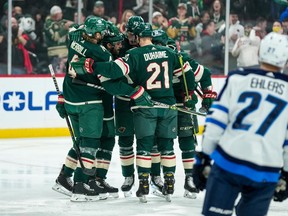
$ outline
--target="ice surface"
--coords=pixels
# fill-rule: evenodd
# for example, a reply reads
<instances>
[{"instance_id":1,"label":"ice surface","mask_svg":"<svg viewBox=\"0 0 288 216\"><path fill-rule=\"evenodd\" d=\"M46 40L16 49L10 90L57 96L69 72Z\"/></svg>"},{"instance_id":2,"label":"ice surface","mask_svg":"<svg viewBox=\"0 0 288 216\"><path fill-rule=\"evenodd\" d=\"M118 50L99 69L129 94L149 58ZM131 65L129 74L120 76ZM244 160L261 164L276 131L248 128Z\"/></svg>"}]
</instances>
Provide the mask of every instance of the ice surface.
<instances>
[{"instance_id":1,"label":"ice surface","mask_svg":"<svg viewBox=\"0 0 288 216\"><path fill-rule=\"evenodd\" d=\"M134 196L138 185L138 180L133 188L133 196L129 198L124 198L123 194L119 192L120 196L118 199L110 198L108 200L85 203L71 203L68 197L56 192L51 189L64 161L71 144L70 138L63 138L19 139L0 139L0 216L90 216L123 216L148 216L153 215L158 216L182 216L186 215L197 216L201 215L201 208L204 196L203 192L199 194L197 200L188 199L183 197L184 191L183 187L184 183L184 175L177 143L175 143L175 148L177 156L177 168L175 176L176 181L175 186L175 193L172 197L172 203L165 202L165 199L151 195L148 196L148 203L144 204L139 202L138 198ZM120 188L124 180L121 174L121 170L119 158L119 147L115 145L112 161L108 175L107 182L113 186ZM288 216L288 199L284 203L278 203L272 202L270 208L268 216Z\"/></svg>"}]
</instances>

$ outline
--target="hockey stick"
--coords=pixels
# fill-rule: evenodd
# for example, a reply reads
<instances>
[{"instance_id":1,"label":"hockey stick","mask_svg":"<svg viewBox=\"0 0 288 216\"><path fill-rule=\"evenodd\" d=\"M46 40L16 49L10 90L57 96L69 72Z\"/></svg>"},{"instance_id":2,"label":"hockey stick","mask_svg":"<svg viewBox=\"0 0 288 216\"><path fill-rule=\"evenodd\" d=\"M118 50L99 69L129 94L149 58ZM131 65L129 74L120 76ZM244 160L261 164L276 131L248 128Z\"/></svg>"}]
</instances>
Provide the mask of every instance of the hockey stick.
<instances>
[{"instance_id":1,"label":"hockey stick","mask_svg":"<svg viewBox=\"0 0 288 216\"><path fill-rule=\"evenodd\" d=\"M101 86L95 84L89 83L86 82L75 78L73 80L72 78L72 83L82 85L84 85L94 88L105 91L105 89Z\"/></svg>"},{"instance_id":2,"label":"hockey stick","mask_svg":"<svg viewBox=\"0 0 288 216\"><path fill-rule=\"evenodd\" d=\"M203 116L206 116L206 114L190 110L183 108L178 107L174 105L170 105L162 103L155 101L152 100L152 101L154 104L154 105L163 107L175 110L177 110L184 113ZM105 91L106 90L102 87L95 84L89 83L84 82L86 81L79 80L74 78L72 81L72 83L79 84L79 85L83 85L98 89Z\"/></svg>"},{"instance_id":3,"label":"hockey stick","mask_svg":"<svg viewBox=\"0 0 288 216\"><path fill-rule=\"evenodd\" d=\"M183 79L185 90L186 97L189 98L189 94L188 89L186 78L184 71L183 64L183 58L181 52L180 44L179 41L175 41L178 53L178 56L181 68Z\"/></svg>"},{"instance_id":4,"label":"hockey stick","mask_svg":"<svg viewBox=\"0 0 288 216\"><path fill-rule=\"evenodd\" d=\"M206 116L206 114L191 110L183 108L178 107L175 105L170 105L163 103L152 100L152 101L154 104L154 105L170 109L179 111L180 112L186 113L192 115Z\"/></svg>"},{"instance_id":5,"label":"hockey stick","mask_svg":"<svg viewBox=\"0 0 288 216\"><path fill-rule=\"evenodd\" d=\"M73 145L77 154L81 168L82 168L84 174L91 176L94 176L96 172L96 169L88 169L85 167L81 158L81 155L79 147L75 138L75 136L68 116L66 113L65 118L70 135L72 139ZM54 70L52 65L50 64L48 65L54 84L54 85L58 94L58 96L61 94L56 78Z\"/></svg>"}]
</instances>

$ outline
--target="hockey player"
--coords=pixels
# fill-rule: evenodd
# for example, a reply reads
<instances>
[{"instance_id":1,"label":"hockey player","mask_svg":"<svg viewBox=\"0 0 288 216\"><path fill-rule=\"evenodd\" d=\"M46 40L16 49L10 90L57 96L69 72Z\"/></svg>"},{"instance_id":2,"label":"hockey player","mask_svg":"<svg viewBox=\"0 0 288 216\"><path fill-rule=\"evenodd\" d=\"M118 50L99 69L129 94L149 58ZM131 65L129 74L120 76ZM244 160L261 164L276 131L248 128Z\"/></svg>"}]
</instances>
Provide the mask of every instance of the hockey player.
<instances>
[{"instance_id":1,"label":"hockey player","mask_svg":"<svg viewBox=\"0 0 288 216\"><path fill-rule=\"evenodd\" d=\"M118 188L112 187L105 181L108 170L110 165L112 154L113 149L115 144L115 130L114 119L113 100L113 96L107 92L103 92L102 98L104 110L103 127L102 135L100 139L100 145L97 151L96 156L95 164L96 170L96 180L99 184L99 186L103 187L105 191L111 195L115 198L119 198L118 192ZM107 33L104 37L102 41L102 45L111 53L114 60L119 54L119 52L122 47L123 36L122 35L114 24L110 22L107 22Z\"/></svg>"},{"instance_id":2,"label":"hockey player","mask_svg":"<svg viewBox=\"0 0 288 216\"><path fill-rule=\"evenodd\" d=\"M236 206L236 215L242 216L253 215L267 215L268 209L273 196L275 201L281 201L288 196L288 123L288 77L280 73L288 59L288 37L272 32L261 41L259 53L260 69L250 69L238 70L229 74L225 84L217 99L213 104L206 119L206 127L203 138L202 147L202 152L197 155L193 175L194 184L201 190L205 189L207 175L211 166L210 157L214 162L208 178L202 214L207 215L232 215L235 201L240 193L241 197ZM221 199L218 198L221 193Z\"/></svg>"},{"instance_id":3,"label":"hockey player","mask_svg":"<svg viewBox=\"0 0 288 216\"><path fill-rule=\"evenodd\" d=\"M94 74L101 74L107 77L116 78L124 75L128 75L135 85L140 85L144 87L146 91L150 94L153 100L163 103L171 105L175 104L175 99L172 84L173 74L181 79L182 73L179 60L177 54L170 49L165 47L152 45L152 28L150 24L141 24L132 31L141 47L129 50L124 58L118 59L112 63L103 64L99 63L94 64ZM139 106L131 106L134 111L133 115L137 145L136 165L138 169L139 187L135 195L143 202L146 202L146 196L149 192L149 183L148 181L151 168L151 151L155 140L157 138L158 148L161 153L161 163L163 167L164 183L162 192L170 201L170 195L174 193L174 180L175 164L176 160L173 148L173 140L176 136L177 132L177 112L162 106L146 109L149 107ZM189 81L187 83L189 89L194 89L194 76L189 65L184 65L184 72ZM186 104L191 104L191 98L185 98ZM78 74L84 73L81 70L75 69ZM143 89L139 89L140 94Z\"/></svg>"},{"instance_id":4,"label":"hockey player","mask_svg":"<svg viewBox=\"0 0 288 216\"><path fill-rule=\"evenodd\" d=\"M195 188L192 177L192 169L194 160L195 152L195 147L197 143L196 133L198 132L198 125L196 115L194 115L187 119L187 114L178 112L178 140L180 149L182 153L181 156L184 169L185 177L184 187L185 191L183 197L195 199L198 192L199 191ZM202 109L208 110L212 103L218 94L212 90L211 74L209 69L201 65L193 59L185 52L181 52L179 58L183 58L183 62L189 62L195 77L196 87L199 82L201 87L202 105ZM177 52L175 41L169 38L166 33L162 30L153 30L153 43L169 47L176 52ZM157 175L160 173L160 163L153 163L152 159L152 170L151 183L155 189L162 191L162 184L161 177ZM183 96L185 93L179 79L175 78L173 81L173 85L174 91L176 98L177 106L183 107ZM194 98L194 103L191 109L195 109L195 106L198 100L194 92L189 92ZM153 193L157 194L157 190ZM158 147L156 146L154 149Z\"/></svg>"},{"instance_id":5,"label":"hockey player","mask_svg":"<svg viewBox=\"0 0 288 216\"><path fill-rule=\"evenodd\" d=\"M103 114L104 116L102 101L103 91L86 86L82 86L74 84L72 79L69 74L74 69L70 66L72 62L78 61L79 57L89 57L97 61L108 61L112 60L112 56L100 43L104 36L107 30L106 21L97 17L88 17L85 22L83 29L79 29L80 37L77 37L77 33L73 34L73 39L69 45L69 52L68 56L69 64L68 71L65 77L63 85L63 92L65 100L65 104L61 103L57 104L60 116L64 118L67 113L71 120L74 132L79 144L81 159L73 150L70 150L66 159L65 165L56 181L56 184L63 186L69 191L69 178L72 174L77 164L78 159L82 161L86 169L92 169L94 166L96 151L99 147L103 123ZM98 194L106 192L96 179L90 177L83 173L79 163L74 173L74 185L73 187L71 201L77 201L98 200ZM118 92L116 87L113 91L113 85L107 86L106 78L102 76L103 83L96 77L84 75L80 77L83 81L97 85L103 84L104 88L109 87L111 94ZM129 86L125 88L125 92L123 89L123 94L132 95L138 91L138 89L135 90ZM134 101L141 100L141 96Z\"/></svg>"},{"instance_id":6,"label":"hockey player","mask_svg":"<svg viewBox=\"0 0 288 216\"><path fill-rule=\"evenodd\" d=\"M134 149L133 145L134 141L134 131L133 114L130 109L130 98L117 96L115 98L115 116L116 130L116 134L119 138L118 143L120 151L120 159L121 163L122 173L125 179L121 189L124 193L125 198L126 197L131 195L131 189L134 183L134 175L135 167L134 163L135 159ZM124 36L123 46L120 50L119 56L124 57L127 50L138 46L136 38L133 34L133 30L141 23L145 23L141 16L133 16L129 18L129 19L125 27L126 33ZM121 79L130 84L129 76Z\"/></svg>"}]
</instances>

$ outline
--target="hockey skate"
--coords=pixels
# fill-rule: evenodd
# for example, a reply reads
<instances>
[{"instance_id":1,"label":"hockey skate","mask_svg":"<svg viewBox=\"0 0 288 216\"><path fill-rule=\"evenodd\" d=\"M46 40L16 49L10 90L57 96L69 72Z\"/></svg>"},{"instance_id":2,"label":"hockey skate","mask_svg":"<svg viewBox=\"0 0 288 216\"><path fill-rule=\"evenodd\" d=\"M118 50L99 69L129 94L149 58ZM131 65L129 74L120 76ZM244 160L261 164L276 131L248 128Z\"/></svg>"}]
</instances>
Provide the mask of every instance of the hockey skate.
<instances>
[{"instance_id":1,"label":"hockey skate","mask_svg":"<svg viewBox=\"0 0 288 216\"><path fill-rule=\"evenodd\" d=\"M161 176L155 176L151 175L150 185L151 185L152 190L152 194L156 196L163 197L164 197L162 193L163 186L164 184L161 178Z\"/></svg>"},{"instance_id":2,"label":"hockey skate","mask_svg":"<svg viewBox=\"0 0 288 216\"><path fill-rule=\"evenodd\" d=\"M134 174L133 176L125 177L125 180L122 186L121 185L121 189L123 192L125 197L130 197L132 194L131 190L133 185L134 185Z\"/></svg>"},{"instance_id":3,"label":"hockey skate","mask_svg":"<svg viewBox=\"0 0 288 216\"><path fill-rule=\"evenodd\" d=\"M150 194L149 193L149 180L148 182L149 175L148 173L144 173L139 176L139 187L137 191L136 192L136 196L139 198L140 202L145 203L147 203L146 195Z\"/></svg>"},{"instance_id":4,"label":"hockey skate","mask_svg":"<svg viewBox=\"0 0 288 216\"><path fill-rule=\"evenodd\" d=\"M105 191L114 198L118 198L119 197L118 190L119 192L118 188L113 187L108 184L105 180L105 179L100 178L96 178L96 181L100 183L98 184L104 188L104 192Z\"/></svg>"},{"instance_id":5,"label":"hockey skate","mask_svg":"<svg viewBox=\"0 0 288 216\"><path fill-rule=\"evenodd\" d=\"M174 192L174 182L175 184L174 174L172 173L166 173L164 176L164 185L162 191L162 193L165 197L166 201L171 202L171 196Z\"/></svg>"},{"instance_id":6,"label":"hockey skate","mask_svg":"<svg viewBox=\"0 0 288 216\"><path fill-rule=\"evenodd\" d=\"M184 190L185 188L184 197L187 198L192 199L196 199L197 197L197 193L199 193L199 191L195 186L193 182L193 180L192 176L187 175L185 179Z\"/></svg>"},{"instance_id":7,"label":"hockey skate","mask_svg":"<svg viewBox=\"0 0 288 216\"><path fill-rule=\"evenodd\" d=\"M64 173L64 163L63 165L59 175L55 181L55 185L51 188L57 192L61 193L65 195L70 196L72 195L72 191L73 183L70 177L67 177Z\"/></svg>"},{"instance_id":8,"label":"hockey skate","mask_svg":"<svg viewBox=\"0 0 288 216\"><path fill-rule=\"evenodd\" d=\"M104 185L103 187L99 181L95 179L90 179L92 180L89 180L88 184L90 187L92 189L97 193L99 194L99 199L102 200L106 200L108 197L107 192L104 187Z\"/></svg>"},{"instance_id":9,"label":"hockey skate","mask_svg":"<svg viewBox=\"0 0 288 216\"><path fill-rule=\"evenodd\" d=\"M95 201L99 200L99 193L98 193L94 190L90 188L90 186L84 183L80 182L76 182L73 187L72 194L70 201L75 202L80 202Z\"/></svg>"}]
</instances>

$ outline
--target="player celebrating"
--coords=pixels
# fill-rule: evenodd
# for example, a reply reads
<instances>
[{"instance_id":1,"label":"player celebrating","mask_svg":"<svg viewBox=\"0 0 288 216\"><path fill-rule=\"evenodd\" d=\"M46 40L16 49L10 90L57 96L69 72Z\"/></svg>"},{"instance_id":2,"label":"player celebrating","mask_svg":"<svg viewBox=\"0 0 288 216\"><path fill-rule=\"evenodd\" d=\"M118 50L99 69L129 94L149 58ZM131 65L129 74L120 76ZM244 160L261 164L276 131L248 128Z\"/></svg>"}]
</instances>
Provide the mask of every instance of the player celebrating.
<instances>
[{"instance_id":1,"label":"player celebrating","mask_svg":"<svg viewBox=\"0 0 288 216\"><path fill-rule=\"evenodd\" d=\"M125 57L118 59L111 63L107 63L103 64L99 63L94 64L94 74L100 73L106 77L117 78L125 74L128 75L135 85L140 85L144 87L153 100L170 105L176 104L172 84L173 74L181 79L182 73L178 56L169 48L152 45L152 28L150 24L141 24L132 31L139 42L140 47L128 51ZM149 185L148 180L151 167L151 151L155 140L157 138L158 148L161 153L161 163L163 167L164 179L164 184L162 192L170 201L170 195L174 193L174 176L176 160L173 148L173 140L176 136L177 132L177 112L162 106L158 107L132 106L134 111L133 115L137 145L136 165L138 169L139 187L135 195L143 202L146 202L146 196L149 192ZM188 65L184 65L184 71L188 80L187 84L190 90L194 88L194 75ZM84 72L74 67L76 72L80 74ZM191 103L191 98L187 98L187 104ZM134 94L133 98L137 98L139 94ZM139 95L143 90L140 87Z\"/></svg>"},{"instance_id":2,"label":"player celebrating","mask_svg":"<svg viewBox=\"0 0 288 216\"><path fill-rule=\"evenodd\" d=\"M206 128L204 133L202 146L203 152L196 156L197 161L194 167L193 179L196 186L201 190L205 189L206 180L205 175L209 172L210 158L215 161L209 175L206 188L206 193L202 213L206 215L228 215L232 215L235 201L240 192L241 198L236 206L236 214L241 216L248 215L267 215L269 205L274 193L274 200L281 201L288 197L288 126L288 77L280 73L288 59L288 37L271 32L261 41L259 53L260 69L246 69L230 73L223 88L220 93L218 98L209 110L210 114L206 119ZM280 170L281 170L279 185L277 186ZM220 192L222 198L218 199Z\"/></svg>"},{"instance_id":3,"label":"player celebrating","mask_svg":"<svg viewBox=\"0 0 288 216\"><path fill-rule=\"evenodd\" d=\"M95 155L101 143L100 138L102 134L103 120L104 115L102 102L103 91L91 87L86 85L84 86L76 85L68 73L74 73L73 68L69 65L74 62L78 62L80 57L89 57L96 61L108 61L112 60L111 54L100 43L104 36L107 30L106 21L100 18L92 16L86 19L83 29L79 28L72 36L72 40L69 46L69 54L68 56L69 62L68 72L64 79L63 90L65 102L58 110L62 118L68 113L72 123L75 135L78 140L81 159L73 150L69 151L64 167L55 183L64 187L69 191L69 185L63 183L69 183L69 177L71 177L77 163L77 159L81 160L87 170L94 168ZM74 184L72 193L71 201L77 201L98 200L98 193L102 194L102 199L106 197L106 187L103 181L99 183L95 177L90 177L83 173L79 165L74 172ZM101 76L102 82L96 77L84 75L80 77L84 82L92 84L96 86L102 84L106 90L110 90L109 93L114 94L119 93L117 86L109 82L109 79ZM122 93L126 95L132 95L139 90L126 85L124 86L118 82L122 87ZM136 104L138 100L141 103L142 96L147 92L142 92L143 94L135 100Z\"/></svg>"},{"instance_id":4,"label":"player celebrating","mask_svg":"<svg viewBox=\"0 0 288 216\"><path fill-rule=\"evenodd\" d=\"M180 149L182 153L181 156L185 174L184 193L184 197L195 199L198 192L193 183L192 174L192 169L194 160L195 152L195 146L197 142L196 134L198 131L198 125L196 115L191 116L191 118L187 118L187 114L182 113L178 111L178 140ZM216 98L217 94L216 92L212 91L212 87L211 74L209 69L201 65L193 59L185 52L181 52L179 58L183 58L183 62L189 62L195 77L196 87L199 82L201 87L202 105L202 109L208 110L211 105L213 100ZM153 30L153 43L168 47L177 52L176 45L175 41L169 38L166 33L162 30ZM159 175L160 171L160 163L153 163L152 159L152 172L151 183L156 190L158 190L153 193L157 195L157 192L162 190L163 185L161 179ZM186 95L185 90L183 93L183 88L182 84L179 79L175 78L173 82L174 93L176 97L177 106L183 107L183 95ZM195 105L197 102L197 98L193 91L188 93L193 97L194 104L190 105L192 109L195 109Z\"/></svg>"},{"instance_id":5,"label":"player celebrating","mask_svg":"<svg viewBox=\"0 0 288 216\"><path fill-rule=\"evenodd\" d=\"M118 192L118 188L112 187L105 181L108 170L110 165L112 154L113 149L115 144L115 132L114 119L113 100L113 96L107 92L103 92L102 98L104 110L103 127L102 135L100 139L100 145L97 151L95 164L96 170L96 180L99 184L104 190L115 198L119 198ZM119 54L119 50L122 48L122 44L123 38L121 34L116 26L110 22L107 22L107 33L104 37L102 41L102 45L111 53L114 59Z\"/></svg>"},{"instance_id":6,"label":"player celebrating","mask_svg":"<svg viewBox=\"0 0 288 216\"><path fill-rule=\"evenodd\" d=\"M130 98L117 96L115 98L115 115L116 131L116 135L119 136L118 143L120 150L120 157L122 172L122 174L125 178L123 185L122 184L121 189L124 193L125 198L126 197L131 195L131 189L134 183L134 174L135 168L134 164L135 158L133 143L134 143L134 131L133 114L130 109ZM123 57L128 50L139 45L134 34L133 35L133 30L142 23L145 21L139 16L131 16L128 21L125 27L126 33L124 36L123 46L120 50L119 56ZM121 78L124 82L131 83L128 77Z\"/></svg>"}]
</instances>

